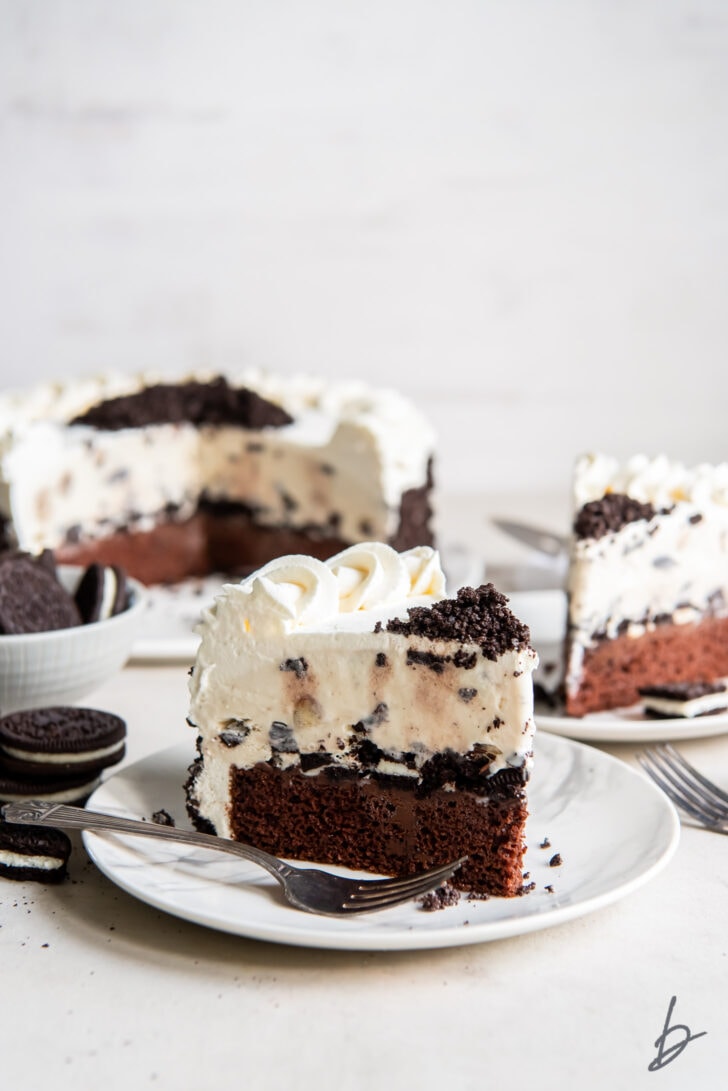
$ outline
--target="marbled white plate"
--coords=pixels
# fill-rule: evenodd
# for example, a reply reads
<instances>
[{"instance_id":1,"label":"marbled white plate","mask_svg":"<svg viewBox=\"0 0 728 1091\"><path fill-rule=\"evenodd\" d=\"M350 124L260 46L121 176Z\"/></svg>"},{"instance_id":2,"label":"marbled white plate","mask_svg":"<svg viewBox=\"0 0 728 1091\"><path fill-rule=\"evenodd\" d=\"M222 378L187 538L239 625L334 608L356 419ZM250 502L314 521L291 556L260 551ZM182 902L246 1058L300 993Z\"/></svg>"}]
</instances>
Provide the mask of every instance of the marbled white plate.
<instances>
[{"instance_id":1,"label":"marbled white plate","mask_svg":"<svg viewBox=\"0 0 728 1091\"><path fill-rule=\"evenodd\" d=\"M469 902L464 896L457 905L429 913L415 902L374 914L335 919L307 914L288 906L276 881L251 864L214 852L129 836L84 833L84 843L94 863L119 887L154 907L199 924L249 938L310 947L349 949L408 949L456 946L500 939L560 924L608 905L643 885L667 864L679 841L679 821L670 802L648 779L617 759L581 744L544 734L537 738L535 771L530 789L529 845L524 867L534 888L520 897ZM125 768L104 782L89 800L88 808L149 819L154 812L164 807L180 826L187 825L182 786L192 754L184 743ZM561 863L549 864L558 855Z\"/></svg>"},{"instance_id":2,"label":"marbled white plate","mask_svg":"<svg viewBox=\"0 0 728 1091\"><path fill-rule=\"evenodd\" d=\"M674 741L682 739L695 739L728 733L728 711L696 717L656 718L647 716L641 704L630 707L591 713L581 717L571 717L537 703L535 711L537 727L543 731L587 742L633 742Z\"/></svg>"}]
</instances>

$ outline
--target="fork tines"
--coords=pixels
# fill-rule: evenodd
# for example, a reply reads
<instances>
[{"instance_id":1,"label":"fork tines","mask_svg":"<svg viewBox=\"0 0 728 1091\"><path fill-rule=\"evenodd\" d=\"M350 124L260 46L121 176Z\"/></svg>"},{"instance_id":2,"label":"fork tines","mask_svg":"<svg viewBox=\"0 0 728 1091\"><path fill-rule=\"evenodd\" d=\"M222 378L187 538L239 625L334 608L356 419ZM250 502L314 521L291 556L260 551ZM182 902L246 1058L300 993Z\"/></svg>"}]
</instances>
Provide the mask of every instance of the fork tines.
<instances>
[{"instance_id":1,"label":"fork tines","mask_svg":"<svg viewBox=\"0 0 728 1091\"><path fill-rule=\"evenodd\" d=\"M708 826L718 826L728 822L728 794L699 772L670 744L663 744L638 756L641 765L651 778L680 809L702 824Z\"/></svg>"}]
</instances>

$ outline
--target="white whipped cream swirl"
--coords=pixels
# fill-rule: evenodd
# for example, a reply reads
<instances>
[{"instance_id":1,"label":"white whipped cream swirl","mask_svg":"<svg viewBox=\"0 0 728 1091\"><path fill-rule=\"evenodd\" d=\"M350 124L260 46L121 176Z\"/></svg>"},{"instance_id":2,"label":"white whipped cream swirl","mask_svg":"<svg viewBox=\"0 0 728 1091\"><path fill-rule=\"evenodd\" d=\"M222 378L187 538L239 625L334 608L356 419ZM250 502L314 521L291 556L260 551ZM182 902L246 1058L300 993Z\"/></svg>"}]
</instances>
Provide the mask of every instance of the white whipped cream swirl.
<instances>
[{"instance_id":1,"label":"white whipped cream swirl","mask_svg":"<svg viewBox=\"0 0 728 1091\"><path fill-rule=\"evenodd\" d=\"M343 616L373 614L418 600L436 601L445 596L445 579L437 552L429 547L419 547L400 554L388 545L372 542L352 546L325 562L303 555L292 555L273 560L240 583L226 585L211 610L206 612L203 627L215 617L220 624L223 616L231 623L233 615L236 619L235 630L257 638L329 625Z\"/></svg>"}]
</instances>

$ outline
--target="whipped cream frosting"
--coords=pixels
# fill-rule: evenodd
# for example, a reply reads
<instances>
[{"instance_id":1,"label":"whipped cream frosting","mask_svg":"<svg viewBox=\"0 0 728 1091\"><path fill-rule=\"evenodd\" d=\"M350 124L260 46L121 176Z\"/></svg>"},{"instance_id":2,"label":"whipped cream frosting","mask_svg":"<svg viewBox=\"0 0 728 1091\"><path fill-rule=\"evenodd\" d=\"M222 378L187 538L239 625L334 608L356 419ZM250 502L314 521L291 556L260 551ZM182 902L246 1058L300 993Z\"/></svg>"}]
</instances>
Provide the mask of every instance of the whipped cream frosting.
<instances>
[{"instance_id":1,"label":"whipped cream frosting","mask_svg":"<svg viewBox=\"0 0 728 1091\"><path fill-rule=\"evenodd\" d=\"M253 505L262 524L324 527L335 512L339 534L355 542L368 534L387 539L397 528L402 492L425 485L434 445L434 432L418 410L396 391L349 384L331 384L306 376L282 378L249 371L228 378L233 385L246 387L285 408L295 419L287 426L259 431L237 427L164 424L107 432L82 424L67 426L71 419L107 398L134 393L157 382L211 381L214 373L196 373L172 379L149 372L134 376L111 374L64 384L49 384L0 396L0 513L11 519L21 546L36 551L62 544L71 528L81 527L85 537L99 537L133 520L136 530L150 530L160 512L174 508L180 521L193 513L200 495Z\"/></svg>"},{"instance_id":2,"label":"whipped cream frosting","mask_svg":"<svg viewBox=\"0 0 728 1091\"><path fill-rule=\"evenodd\" d=\"M691 468L662 454L651 458L644 454L637 454L621 465L617 458L600 453L584 454L577 462L574 474L574 506L577 511L587 502L601 499L609 493L621 493L641 502L650 502L657 508L668 507L681 502L690 502L697 506L714 504L728 509L728 462L715 465L703 464Z\"/></svg>"},{"instance_id":3,"label":"whipped cream frosting","mask_svg":"<svg viewBox=\"0 0 728 1091\"><path fill-rule=\"evenodd\" d=\"M227 584L197 627L201 640L190 682L189 720L197 732L203 764L194 788L199 811L223 834L230 833L226 813L230 769L273 760L282 768L299 765L300 755L324 753L342 767L359 768L351 733L357 724L385 755L377 772L414 777L432 754L449 749L464 755L476 744L486 744L492 756L491 774L509 766L530 768L534 733L531 676L538 660L532 649L509 650L495 661L486 659L477 645L374 630L396 616L404 619L412 606L430 606L445 597L445 580L436 551L425 546L400 554L380 542L357 544L325 562L298 555L275 560L239 584ZM276 751L271 731L285 729L289 742L284 752ZM440 659L435 671L428 664L433 656Z\"/></svg>"},{"instance_id":4,"label":"whipped cream frosting","mask_svg":"<svg viewBox=\"0 0 728 1091\"><path fill-rule=\"evenodd\" d=\"M570 652L567 667L567 687L577 686L585 649L594 646L598 639L613 638L623 633L636 638L668 616L674 624L690 624L708 613L728 613L728 464L690 469L662 455L652 459L640 454L621 466L617 460L598 453L582 457L576 465L574 481L575 510L610 493L622 493L643 503L651 503L657 512L652 518L634 521L597 539L573 539L568 583Z\"/></svg>"}]
</instances>

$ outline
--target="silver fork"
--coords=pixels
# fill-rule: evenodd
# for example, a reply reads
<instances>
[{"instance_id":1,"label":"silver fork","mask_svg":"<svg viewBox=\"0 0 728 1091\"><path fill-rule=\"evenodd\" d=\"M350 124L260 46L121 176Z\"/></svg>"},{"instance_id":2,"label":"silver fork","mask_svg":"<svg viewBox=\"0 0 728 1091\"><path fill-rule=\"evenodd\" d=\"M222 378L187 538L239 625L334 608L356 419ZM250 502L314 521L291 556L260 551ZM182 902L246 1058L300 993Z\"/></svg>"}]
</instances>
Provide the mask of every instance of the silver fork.
<instances>
[{"instance_id":1,"label":"silver fork","mask_svg":"<svg viewBox=\"0 0 728 1091\"><path fill-rule=\"evenodd\" d=\"M662 744L637 756L644 770L680 810L708 829L728 835L728 794L699 772L670 744Z\"/></svg>"},{"instance_id":2,"label":"silver fork","mask_svg":"<svg viewBox=\"0 0 728 1091\"><path fill-rule=\"evenodd\" d=\"M90 811L78 807L35 801L6 804L0 811L7 822L34 825L149 836L233 854L258 864L279 881L287 899L297 909L330 916L336 916L387 909L423 895L446 882L464 862L467 857L406 877L365 880L351 879L313 868L295 867L253 846L207 834Z\"/></svg>"}]
</instances>

